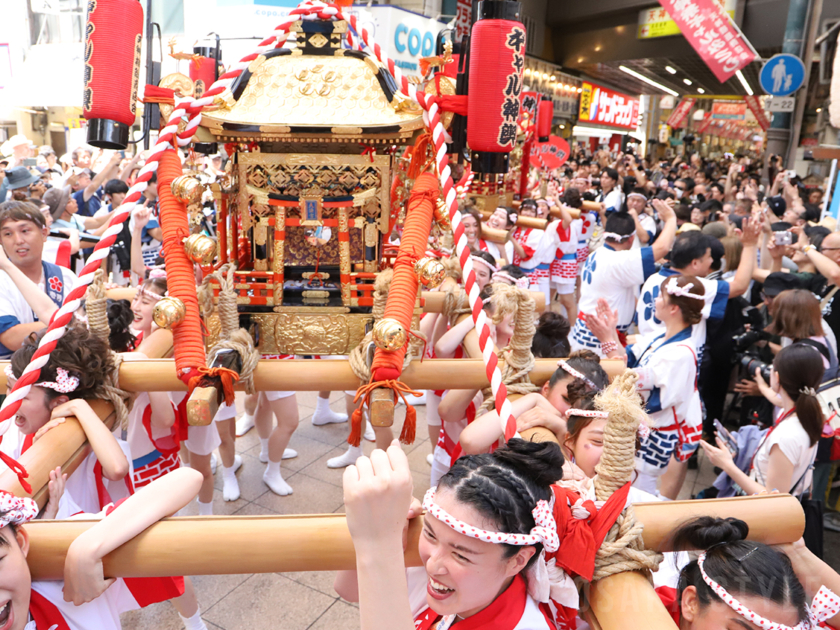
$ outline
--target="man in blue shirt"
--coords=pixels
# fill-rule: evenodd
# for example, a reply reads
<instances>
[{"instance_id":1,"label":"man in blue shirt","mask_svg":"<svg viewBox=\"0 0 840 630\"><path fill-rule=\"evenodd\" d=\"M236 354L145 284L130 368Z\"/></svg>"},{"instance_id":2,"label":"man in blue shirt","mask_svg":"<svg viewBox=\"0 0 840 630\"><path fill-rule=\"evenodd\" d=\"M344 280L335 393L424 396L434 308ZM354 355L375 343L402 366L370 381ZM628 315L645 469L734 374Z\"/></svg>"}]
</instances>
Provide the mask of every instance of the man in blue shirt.
<instances>
[{"instance_id":1,"label":"man in blue shirt","mask_svg":"<svg viewBox=\"0 0 840 630\"><path fill-rule=\"evenodd\" d=\"M115 176L121 158L119 153L114 152L107 166L93 178L90 169L77 170L78 177L76 183L72 185L72 196L76 200L79 215L91 217L101 208L101 201L96 194L100 187L107 181Z\"/></svg>"}]
</instances>

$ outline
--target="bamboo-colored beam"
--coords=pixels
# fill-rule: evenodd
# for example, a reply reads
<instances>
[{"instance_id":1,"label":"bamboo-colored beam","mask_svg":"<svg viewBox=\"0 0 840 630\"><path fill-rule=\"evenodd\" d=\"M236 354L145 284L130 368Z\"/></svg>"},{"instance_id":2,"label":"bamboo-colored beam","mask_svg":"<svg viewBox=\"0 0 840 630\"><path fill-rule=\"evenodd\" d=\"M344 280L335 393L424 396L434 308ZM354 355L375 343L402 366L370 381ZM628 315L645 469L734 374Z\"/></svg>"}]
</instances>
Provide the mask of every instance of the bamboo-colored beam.
<instances>
[{"instance_id":1,"label":"bamboo-colored beam","mask_svg":"<svg viewBox=\"0 0 840 630\"><path fill-rule=\"evenodd\" d=\"M258 391L294 390L301 391L318 391L327 384L335 390L348 390L358 388L359 381L346 360L318 361L296 359L292 360L261 360L254 374L255 385ZM442 387L457 389L479 389L489 386L482 359L425 359L413 361L403 372L401 380L414 389L438 389ZM186 384L176 377L174 359L145 359L122 363L120 367L120 388L131 392L186 391ZM557 369L557 359L537 359L531 378L532 382L538 385L545 383ZM600 362L611 378L624 370L624 361L607 359ZM8 362L0 361L0 387L5 387L6 378L2 370Z\"/></svg>"},{"instance_id":2,"label":"bamboo-colored beam","mask_svg":"<svg viewBox=\"0 0 840 630\"><path fill-rule=\"evenodd\" d=\"M647 630L678 630L675 623L647 578L639 572L631 571L617 574L589 584L588 600L600 630L624 630L629 627L643 627Z\"/></svg>"},{"instance_id":3,"label":"bamboo-colored beam","mask_svg":"<svg viewBox=\"0 0 840 630\"><path fill-rule=\"evenodd\" d=\"M423 291L422 296L423 313L441 313L443 309L443 305L446 293L441 291ZM535 303L535 309L537 313L542 313L545 309L545 296L543 292L531 291L529 293Z\"/></svg>"},{"instance_id":4,"label":"bamboo-colored beam","mask_svg":"<svg viewBox=\"0 0 840 630\"><path fill-rule=\"evenodd\" d=\"M445 296L445 292L437 291L423 291L421 295L421 302L424 313L438 313L442 312L443 305ZM107 297L111 299L125 299L131 301L135 293L135 289L123 288L118 289L112 289L107 291ZM532 292L532 296L535 301L537 312L543 312L545 308L545 295L541 292ZM167 331L160 332L169 334L171 341L171 334ZM150 353L144 353L150 356Z\"/></svg>"},{"instance_id":5,"label":"bamboo-colored beam","mask_svg":"<svg viewBox=\"0 0 840 630\"><path fill-rule=\"evenodd\" d=\"M355 555L345 515L329 515L186 517L164 519L104 558L105 575L109 577L226 574L265 572L318 571L351 569L355 567ZM745 520L750 527L749 539L771 544L797 541L804 529L804 515L798 501L789 495L767 495L756 497L699 501L698 512L704 514L723 514ZM67 549L72 541L96 522L85 520L66 521L34 521L26 525L30 540L30 552L27 560L34 579L61 579ZM645 543L666 539L664 532L679 514L686 514L684 502L663 502L648 504L635 504L637 520L644 523ZM419 566L420 560L417 551L422 522L422 517L412 520L409 528L406 561L409 566ZM603 601L615 595L615 589L601 592ZM774 528L763 526L766 518L779 525ZM605 629L618 627L606 625L596 608L597 617ZM237 540L237 545L218 544L223 540ZM640 589L629 579L633 592ZM786 517L787 512L796 512L793 518Z\"/></svg>"}]
</instances>

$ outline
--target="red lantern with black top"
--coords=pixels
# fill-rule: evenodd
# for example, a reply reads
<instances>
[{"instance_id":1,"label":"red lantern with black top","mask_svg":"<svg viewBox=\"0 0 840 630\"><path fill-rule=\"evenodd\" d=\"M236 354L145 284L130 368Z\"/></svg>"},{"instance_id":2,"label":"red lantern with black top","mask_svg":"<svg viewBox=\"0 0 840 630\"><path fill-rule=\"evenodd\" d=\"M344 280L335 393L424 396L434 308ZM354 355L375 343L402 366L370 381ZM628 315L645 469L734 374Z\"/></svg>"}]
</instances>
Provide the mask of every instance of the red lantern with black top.
<instances>
[{"instance_id":1,"label":"red lantern with black top","mask_svg":"<svg viewBox=\"0 0 840 630\"><path fill-rule=\"evenodd\" d=\"M89 0L85 36L85 85L83 99L83 114L87 121L87 142L95 147L121 150L128 145L130 127L135 123L137 93L140 71L143 24L143 10L139 0Z\"/></svg>"},{"instance_id":2,"label":"red lantern with black top","mask_svg":"<svg viewBox=\"0 0 840 630\"><path fill-rule=\"evenodd\" d=\"M216 58L217 50L215 47L203 46L194 46L193 53L198 56L190 61L189 70L189 77L195 84L195 94L197 99L214 84L218 77L218 65L221 61L221 50L218 50L218 58Z\"/></svg>"},{"instance_id":3,"label":"red lantern with black top","mask_svg":"<svg viewBox=\"0 0 840 630\"><path fill-rule=\"evenodd\" d=\"M472 170L479 177L490 178L507 172L510 152L515 146L525 55L526 32L521 20L521 3L507 0L484 0L479 3L477 20L472 29L470 43L467 131L467 139L472 155Z\"/></svg>"},{"instance_id":4,"label":"red lantern with black top","mask_svg":"<svg viewBox=\"0 0 840 630\"><path fill-rule=\"evenodd\" d=\"M539 105L536 132L537 138L539 142L547 142L550 137L554 111L553 100L546 96L542 96Z\"/></svg>"}]
</instances>

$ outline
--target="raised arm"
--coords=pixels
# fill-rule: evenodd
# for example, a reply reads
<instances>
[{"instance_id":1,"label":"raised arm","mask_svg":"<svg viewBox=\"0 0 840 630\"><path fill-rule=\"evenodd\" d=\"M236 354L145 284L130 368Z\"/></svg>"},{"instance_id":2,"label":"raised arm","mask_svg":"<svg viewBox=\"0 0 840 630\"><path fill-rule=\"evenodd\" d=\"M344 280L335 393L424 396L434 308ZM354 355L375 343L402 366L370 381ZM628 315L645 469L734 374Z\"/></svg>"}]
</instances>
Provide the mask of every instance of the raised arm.
<instances>
[{"instance_id":1,"label":"raised arm","mask_svg":"<svg viewBox=\"0 0 840 630\"><path fill-rule=\"evenodd\" d=\"M672 204L655 198L653 205L664 225L663 230L652 246L654 259L656 261L660 260L666 256L671 250L676 233L676 217Z\"/></svg>"},{"instance_id":2,"label":"raised arm","mask_svg":"<svg viewBox=\"0 0 840 630\"><path fill-rule=\"evenodd\" d=\"M757 247L758 239L762 231L762 223L750 217L744 217L742 225L742 233L740 237L743 249L740 261L735 274L731 281L729 297L733 298L744 294L748 289L753 276L757 255Z\"/></svg>"}]
</instances>

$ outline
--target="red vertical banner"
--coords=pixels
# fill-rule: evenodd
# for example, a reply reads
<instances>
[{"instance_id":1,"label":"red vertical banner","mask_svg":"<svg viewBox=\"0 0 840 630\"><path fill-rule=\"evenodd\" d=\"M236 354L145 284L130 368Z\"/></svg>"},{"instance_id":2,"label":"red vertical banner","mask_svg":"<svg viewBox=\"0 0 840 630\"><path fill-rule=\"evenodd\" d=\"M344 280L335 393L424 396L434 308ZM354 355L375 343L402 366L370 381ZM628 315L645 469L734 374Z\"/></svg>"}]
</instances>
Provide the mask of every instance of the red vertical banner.
<instances>
[{"instance_id":1,"label":"red vertical banner","mask_svg":"<svg viewBox=\"0 0 840 630\"><path fill-rule=\"evenodd\" d=\"M456 9L456 14L454 27L455 33L455 39L461 41L470 33L472 12L472 4L473 0L457 0Z\"/></svg>"},{"instance_id":2,"label":"red vertical banner","mask_svg":"<svg viewBox=\"0 0 840 630\"><path fill-rule=\"evenodd\" d=\"M717 0L659 0L660 4L666 9L682 33L720 82L724 83L758 56L755 50L722 6Z\"/></svg>"},{"instance_id":3,"label":"red vertical banner","mask_svg":"<svg viewBox=\"0 0 840 630\"><path fill-rule=\"evenodd\" d=\"M709 126L712 121L712 116L711 111L704 112L704 117L699 123L696 130L696 134L702 134L706 132Z\"/></svg>"},{"instance_id":4,"label":"red vertical banner","mask_svg":"<svg viewBox=\"0 0 840 630\"><path fill-rule=\"evenodd\" d=\"M679 129L684 125L689 114L696 101L696 98L683 98L678 105L673 111L666 123L667 124L674 129Z\"/></svg>"},{"instance_id":5,"label":"red vertical banner","mask_svg":"<svg viewBox=\"0 0 840 630\"><path fill-rule=\"evenodd\" d=\"M744 96L745 100L749 108L752 112L762 129L765 131L770 127L770 121L761 102L757 96Z\"/></svg>"}]
</instances>

